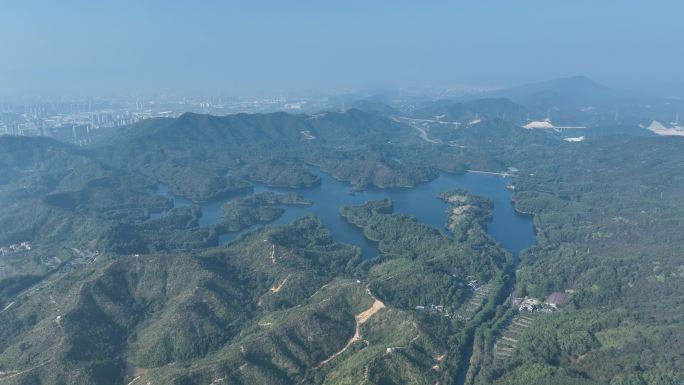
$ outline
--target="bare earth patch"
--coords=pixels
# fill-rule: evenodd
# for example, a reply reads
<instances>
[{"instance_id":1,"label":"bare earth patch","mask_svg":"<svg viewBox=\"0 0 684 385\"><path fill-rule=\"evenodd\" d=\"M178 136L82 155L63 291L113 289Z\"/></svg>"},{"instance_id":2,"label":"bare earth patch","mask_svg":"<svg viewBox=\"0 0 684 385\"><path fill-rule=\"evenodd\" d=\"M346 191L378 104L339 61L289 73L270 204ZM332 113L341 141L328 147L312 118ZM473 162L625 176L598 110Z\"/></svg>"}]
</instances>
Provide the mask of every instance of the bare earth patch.
<instances>
[{"instance_id":1,"label":"bare earth patch","mask_svg":"<svg viewBox=\"0 0 684 385\"><path fill-rule=\"evenodd\" d=\"M355 332L351 339L347 343L342 349L320 363L316 368L318 368L324 365L337 357L343 353L352 345L357 342L362 340L361 336L360 331L361 326L369 320L372 316L385 307L384 303L373 296L369 289L366 289L367 293L374 299L374 301L370 308L356 315L355 314L356 325Z\"/></svg>"},{"instance_id":2,"label":"bare earth patch","mask_svg":"<svg viewBox=\"0 0 684 385\"><path fill-rule=\"evenodd\" d=\"M269 289L271 293L278 293L286 283L290 277L291 275L292 274L288 274L288 276L281 282L277 285L272 287Z\"/></svg>"},{"instance_id":3,"label":"bare earth patch","mask_svg":"<svg viewBox=\"0 0 684 385\"><path fill-rule=\"evenodd\" d=\"M465 218L466 213L474 207L471 205L461 205L463 206L454 207L450 216L449 226L452 230L459 225L461 221Z\"/></svg>"}]
</instances>

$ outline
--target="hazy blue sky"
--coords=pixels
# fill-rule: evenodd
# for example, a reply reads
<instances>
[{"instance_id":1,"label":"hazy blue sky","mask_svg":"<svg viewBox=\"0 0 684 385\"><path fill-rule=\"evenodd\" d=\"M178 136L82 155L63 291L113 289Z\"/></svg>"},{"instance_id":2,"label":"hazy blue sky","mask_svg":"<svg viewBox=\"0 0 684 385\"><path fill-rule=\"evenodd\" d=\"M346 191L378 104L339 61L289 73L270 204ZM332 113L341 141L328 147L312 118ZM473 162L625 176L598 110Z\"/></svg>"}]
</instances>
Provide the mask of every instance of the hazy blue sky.
<instances>
[{"instance_id":1,"label":"hazy blue sky","mask_svg":"<svg viewBox=\"0 0 684 385\"><path fill-rule=\"evenodd\" d=\"M555 0L345 1L150 1L128 0L106 1L61 1L3 0L0 7L0 94L99 94L166 91L241 94L287 91L335 91L383 86L506 85L563 76L582 74L611 85L627 85L653 82L684 81L684 51L683 46L684 0Z\"/></svg>"}]
</instances>

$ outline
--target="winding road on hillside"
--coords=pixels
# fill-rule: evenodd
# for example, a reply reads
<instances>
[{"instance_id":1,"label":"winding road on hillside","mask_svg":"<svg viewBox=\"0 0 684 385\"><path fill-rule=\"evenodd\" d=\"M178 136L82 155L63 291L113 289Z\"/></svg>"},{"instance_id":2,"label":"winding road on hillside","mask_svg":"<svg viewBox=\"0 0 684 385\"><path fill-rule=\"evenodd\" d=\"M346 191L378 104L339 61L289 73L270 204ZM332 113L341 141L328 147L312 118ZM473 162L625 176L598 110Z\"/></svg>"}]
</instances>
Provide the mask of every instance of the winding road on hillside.
<instances>
[{"instance_id":1,"label":"winding road on hillside","mask_svg":"<svg viewBox=\"0 0 684 385\"><path fill-rule=\"evenodd\" d=\"M361 326L367 322L372 316L385 307L385 304L374 296L368 287L366 287L366 292L374 301L370 307L364 311L356 315L355 316L355 332L344 347L317 365L314 369L317 369L338 357L346 351L356 342L363 340L361 336Z\"/></svg>"}]
</instances>

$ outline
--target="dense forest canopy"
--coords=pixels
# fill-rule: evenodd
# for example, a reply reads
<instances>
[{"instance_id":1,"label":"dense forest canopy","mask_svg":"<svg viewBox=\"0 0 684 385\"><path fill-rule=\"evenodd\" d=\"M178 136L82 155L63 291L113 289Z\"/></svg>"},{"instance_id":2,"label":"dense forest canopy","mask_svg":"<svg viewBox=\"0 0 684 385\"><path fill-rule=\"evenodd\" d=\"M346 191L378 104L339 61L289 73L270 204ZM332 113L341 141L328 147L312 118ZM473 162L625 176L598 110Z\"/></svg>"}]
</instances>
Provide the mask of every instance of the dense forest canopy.
<instances>
[{"instance_id":1,"label":"dense forest canopy","mask_svg":"<svg viewBox=\"0 0 684 385\"><path fill-rule=\"evenodd\" d=\"M517 89L512 101L495 94L473 101L435 101L408 114L378 102L360 102L347 111L295 115L284 113L215 116L187 113L176 119L152 119L102 135L94 146L82 148L44 138L0 136L0 383L17 384L299 384L531 384L660 385L684 383L684 200L684 138L628 135L634 129L597 124L600 134L573 143L561 131L524 129L520 123L546 106ZM537 243L516 257L498 245L486 230L494 208L490 201L462 190L443 191L439 196L446 204L447 227L438 230L393 210L393 202L386 200L339 208L341 216L379 246L376 258L363 259L357 246L339 243L315 216L305 216L288 225L263 227L242 234L232 242L219 246L220 235L268 223L282 215L285 206L311 204L295 192L321 183L311 166L350 184L351 190L413 187L448 172L484 171L509 174L515 209L533 216ZM217 224L200 226L200 203L228 197ZM253 193L254 182L293 190L288 194ZM175 208L171 197L157 194L161 183L190 204ZM559 94L556 101L570 107L576 102L569 94Z\"/></svg>"}]
</instances>

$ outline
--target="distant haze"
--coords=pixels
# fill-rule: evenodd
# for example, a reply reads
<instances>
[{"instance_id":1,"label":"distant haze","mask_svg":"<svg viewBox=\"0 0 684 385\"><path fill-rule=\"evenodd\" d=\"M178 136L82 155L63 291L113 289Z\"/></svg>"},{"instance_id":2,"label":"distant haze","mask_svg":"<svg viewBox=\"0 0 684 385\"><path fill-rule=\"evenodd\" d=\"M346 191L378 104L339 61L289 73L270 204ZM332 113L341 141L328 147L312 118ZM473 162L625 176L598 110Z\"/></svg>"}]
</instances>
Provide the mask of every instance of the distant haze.
<instances>
[{"instance_id":1,"label":"distant haze","mask_svg":"<svg viewBox=\"0 0 684 385\"><path fill-rule=\"evenodd\" d=\"M242 95L288 92L341 92L363 88L416 86L447 87L462 85L503 86L564 76L585 75L608 85L632 87L653 84L664 86L684 83L682 36L683 1L679 0L595 0L551 1L547 0L377 1L130 1L55 1L5 0L0 7L0 95L103 95L160 92L219 93Z\"/></svg>"}]
</instances>

